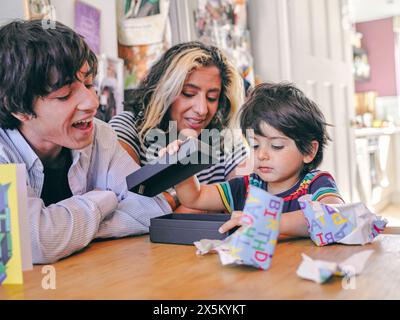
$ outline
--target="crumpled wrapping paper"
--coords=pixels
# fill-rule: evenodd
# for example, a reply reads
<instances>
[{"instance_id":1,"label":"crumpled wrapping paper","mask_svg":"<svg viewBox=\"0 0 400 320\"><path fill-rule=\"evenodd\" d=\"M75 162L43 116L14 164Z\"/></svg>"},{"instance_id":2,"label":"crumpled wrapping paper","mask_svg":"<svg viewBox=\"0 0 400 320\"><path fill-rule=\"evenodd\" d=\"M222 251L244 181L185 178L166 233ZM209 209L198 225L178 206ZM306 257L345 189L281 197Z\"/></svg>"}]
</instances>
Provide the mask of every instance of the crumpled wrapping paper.
<instances>
[{"instance_id":1,"label":"crumpled wrapping paper","mask_svg":"<svg viewBox=\"0 0 400 320\"><path fill-rule=\"evenodd\" d=\"M303 259L301 263L296 272L298 276L305 279L314 281L320 284L324 283L330 279L333 276L351 277L360 274L363 270L367 261L373 252L373 250L366 250L355 254L340 263L331 262L320 260L314 260L306 255L302 254Z\"/></svg>"},{"instance_id":2,"label":"crumpled wrapping paper","mask_svg":"<svg viewBox=\"0 0 400 320\"><path fill-rule=\"evenodd\" d=\"M334 243L338 243L352 245L363 245L371 242L377 235L383 231L388 221L372 213L363 203L359 203L338 205L329 205L318 202L311 201L311 195L305 195L298 200L308 224L308 231L313 242L318 246L322 246Z\"/></svg>"},{"instance_id":3,"label":"crumpled wrapping paper","mask_svg":"<svg viewBox=\"0 0 400 320\"><path fill-rule=\"evenodd\" d=\"M266 270L270 267L279 234L279 224L284 200L254 186L249 186L249 191L243 211L244 215L242 219L244 226L228 237L223 240L211 240L205 239L194 243L197 248L197 254L205 254L213 251L218 252L222 265L230 264L247 265Z\"/></svg>"}]
</instances>

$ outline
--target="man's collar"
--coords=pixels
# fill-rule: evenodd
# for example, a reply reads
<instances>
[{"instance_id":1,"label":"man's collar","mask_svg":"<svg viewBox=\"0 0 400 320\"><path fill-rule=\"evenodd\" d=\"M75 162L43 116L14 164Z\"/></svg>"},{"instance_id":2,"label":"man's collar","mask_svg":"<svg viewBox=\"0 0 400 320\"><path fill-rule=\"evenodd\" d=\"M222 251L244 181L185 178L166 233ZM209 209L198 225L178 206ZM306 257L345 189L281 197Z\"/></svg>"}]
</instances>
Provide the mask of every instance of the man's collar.
<instances>
[{"instance_id":1,"label":"man's collar","mask_svg":"<svg viewBox=\"0 0 400 320\"><path fill-rule=\"evenodd\" d=\"M33 167L36 161L40 162L41 166L43 166L42 162L38 156L17 128L12 130L7 130L9 136L16 146L17 144L21 157L22 157L28 171ZM90 144L84 148L77 150L72 150L72 154L73 164L77 163L81 156L86 158L90 158L93 146L93 143Z\"/></svg>"},{"instance_id":2,"label":"man's collar","mask_svg":"<svg viewBox=\"0 0 400 320\"><path fill-rule=\"evenodd\" d=\"M17 145L21 156L27 168L27 170L29 170L33 167L34 163L38 160L40 161L39 157L37 155L26 140L25 139L18 129L15 129L11 130L7 130L9 136L15 145Z\"/></svg>"}]
</instances>

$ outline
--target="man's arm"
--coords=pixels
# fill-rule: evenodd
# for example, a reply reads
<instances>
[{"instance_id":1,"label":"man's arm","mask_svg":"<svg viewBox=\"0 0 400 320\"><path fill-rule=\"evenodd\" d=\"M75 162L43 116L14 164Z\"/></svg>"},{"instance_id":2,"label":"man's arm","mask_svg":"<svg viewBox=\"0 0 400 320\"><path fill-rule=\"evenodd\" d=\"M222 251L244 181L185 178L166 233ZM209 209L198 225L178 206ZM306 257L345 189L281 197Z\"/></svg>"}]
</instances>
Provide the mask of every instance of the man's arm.
<instances>
[{"instance_id":1,"label":"man's arm","mask_svg":"<svg viewBox=\"0 0 400 320\"><path fill-rule=\"evenodd\" d=\"M112 156L108 166L108 172L102 173L107 175L107 185L103 187L114 192L117 195L118 203L116 210L100 223L99 229L95 236L97 238L121 237L131 235L136 235L148 233L149 229L150 219L173 211L163 195L159 195L152 198L139 195L128 191L127 188L126 177L131 173L140 168L140 167L121 146L118 142L114 132L110 131L108 138L113 140L110 144L114 146L111 152Z\"/></svg>"},{"instance_id":2,"label":"man's arm","mask_svg":"<svg viewBox=\"0 0 400 320\"><path fill-rule=\"evenodd\" d=\"M118 201L115 193L111 191L91 191L80 195L76 195L46 207L43 201L38 195L38 190L27 184L27 212L30 225L30 231L32 251L32 260L34 264L43 264L52 263L73 253L85 247L91 241L98 230L100 222L117 208ZM11 150L7 150L11 156L5 158L4 154L0 155L0 162L1 164L22 162ZM30 181L37 189L40 182L40 178L35 173Z\"/></svg>"},{"instance_id":3,"label":"man's arm","mask_svg":"<svg viewBox=\"0 0 400 320\"><path fill-rule=\"evenodd\" d=\"M115 193L108 191L92 191L85 194L72 197L46 207L44 205L42 199L28 195L28 212L31 225L32 253L33 263L38 264L52 263L75 252L87 246L97 232L101 220L114 211L117 206L117 199Z\"/></svg>"},{"instance_id":4,"label":"man's arm","mask_svg":"<svg viewBox=\"0 0 400 320\"><path fill-rule=\"evenodd\" d=\"M150 220L151 218L170 213L172 212L172 210L165 198L161 195L151 198L129 192L122 201L120 201L115 211L102 221L98 231L95 236L95 238L99 238L122 237L132 235L137 235L144 234L149 232Z\"/></svg>"}]
</instances>

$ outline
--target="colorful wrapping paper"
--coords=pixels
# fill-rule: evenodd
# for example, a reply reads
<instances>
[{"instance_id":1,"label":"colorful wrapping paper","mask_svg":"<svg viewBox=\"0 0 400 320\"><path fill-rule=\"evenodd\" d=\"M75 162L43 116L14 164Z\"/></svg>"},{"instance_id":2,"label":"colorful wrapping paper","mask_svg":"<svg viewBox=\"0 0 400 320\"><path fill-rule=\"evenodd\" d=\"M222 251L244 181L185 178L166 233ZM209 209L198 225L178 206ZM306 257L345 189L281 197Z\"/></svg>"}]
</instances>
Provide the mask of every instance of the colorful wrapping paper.
<instances>
[{"instance_id":1,"label":"colorful wrapping paper","mask_svg":"<svg viewBox=\"0 0 400 320\"><path fill-rule=\"evenodd\" d=\"M252 266L266 271L270 266L274 253L279 233L279 224L284 200L254 186L250 186L243 213L244 213L242 220L245 226L240 229L221 242L217 242L210 240L203 240L195 243L199 253L204 254L211 251L218 251L222 264L240 264Z\"/></svg>"},{"instance_id":2,"label":"colorful wrapping paper","mask_svg":"<svg viewBox=\"0 0 400 320\"><path fill-rule=\"evenodd\" d=\"M308 223L308 229L312 240L318 246L322 246L334 243L339 243L353 245L361 245L372 242L375 237L384 230L387 220L377 216L371 212L364 204L360 203L341 205L328 205L312 201L310 195L305 195L299 199L300 206Z\"/></svg>"},{"instance_id":3,"label":"colorful wrapping paper","mask_svg":"<svg viewBox=\"0 0 400 320\"><path fill-rule=\"evenodd\" d=\"M325 261L323 260L315 260L309 257L303 253L302 256L303 259L301 263L296 272L298 276L305 279L314 281L320 284L324 283L334 276L348 277L355 276L361 273L363 270L367 261L373 252L373 250L366 250L355 254L351 256L347 259L339 263Z\"/></svg>"}]
</instances>

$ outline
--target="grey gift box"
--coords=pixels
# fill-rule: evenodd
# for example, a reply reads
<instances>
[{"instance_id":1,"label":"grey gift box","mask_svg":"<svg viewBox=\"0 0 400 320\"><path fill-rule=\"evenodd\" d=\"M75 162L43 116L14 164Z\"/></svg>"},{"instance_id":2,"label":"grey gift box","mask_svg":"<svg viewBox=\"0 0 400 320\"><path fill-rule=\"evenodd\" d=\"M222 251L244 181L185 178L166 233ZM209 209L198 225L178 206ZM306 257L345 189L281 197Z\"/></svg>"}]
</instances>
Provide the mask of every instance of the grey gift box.
<instances>
[{"instance_id":1,"label":"grey gift box","mask_svg":"<svg viewBox=\"0 0 400 320\"><path fill-rule=\"evenodd\" d=\"M179 150L176 154L172 155L167 154L162 157L150 162L127 177L127 184L130 191L146 196L152 197L170 188L204 169L209 167L217 162L217 157L213 155L211 147L197 139L188 139L181 145ZM173 213L150 219L150 240L154 242L180 244L191 244L202 239L223 239L233 232L233 231L222 234L218 232L219 227L228 220L230 219L230 214L224 214L220 213L214 214L188 214L184 213L178 214Z\"/></svg>"},{"instance_id":2,"label":"grey gift box","mask_svg":"<svg viewBox=\"0 0 400 320\"><path fill-rule=\"evenodd\" d=\"M213 154L210 146L194 138L186 140L181 146L179 150L176 154L172 155L167 154L150 162L131 174L126 179L129 191L146 196L152 197L168 189L201 171L209 167L217 162L217 158Z\"/></svg>"},{"instance_id":3,"label":"grey gift box","mask_svg":"<svg viewBox=\"0 0 400 320\"><path fill-rule=\"evenodd\" d=\"M215 214L188 214L183 213L179 214L170 214L150 219L150 240L153 242L179 244L194 244L192 243L203 239L222 240L235 231L237 229L233 229L228 232L222 234L218 232L219 227L224 223L229 220L231 215L219 213Z\"/></svg>"}]
</instances>

